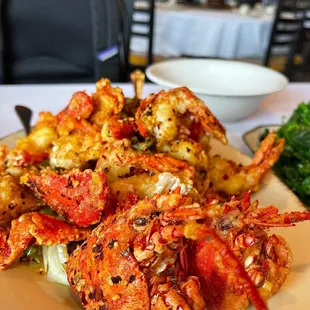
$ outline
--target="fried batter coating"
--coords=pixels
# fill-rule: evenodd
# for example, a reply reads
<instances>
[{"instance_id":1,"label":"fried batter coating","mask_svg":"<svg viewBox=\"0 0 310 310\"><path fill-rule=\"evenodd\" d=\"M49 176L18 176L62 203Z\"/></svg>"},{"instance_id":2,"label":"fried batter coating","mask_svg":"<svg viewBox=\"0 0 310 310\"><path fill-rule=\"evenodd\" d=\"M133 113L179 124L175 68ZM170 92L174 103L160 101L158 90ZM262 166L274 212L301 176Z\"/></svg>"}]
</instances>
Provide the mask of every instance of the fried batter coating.
<instances>
[{"instance_id":1,"label":"fried batter coating","mask_svg":"<svg viewBox=\"0 0 310 310\"><path fill-rule=\"evenodd\" d=\"M90 97L84 92L79 91L79 92L74 93L67 107L57 115L57 118L58 122L62 120L65 116L70 116L78 120L85 119L89 118L89 117L93 111L94 107L94 106Z\"/></svg>"},{"instance_id":2,"label":"fried batter coating","mask_svg":"<svg viewBox=\"0 0 310 310\"><path fill-rule=\"evenodd\" d=\"M18 219L12 221L11 229L9 233L4 229L0 227L0 269L3 270L7 268L13 261L19 257L29 244L33 243L40 245L49 245L66 244L73 241L85 240L90 233L90 229L80 229L54 217L34 212L36 213L28 213L23 215Z\"/></svg>"},{"instance_id":3,"label":"fried batter coating","mask_svg":"<svg viewBox=\"0 0 310 310\"><path fill-rule=\"evenodd\" d=\"M0 225L4 225L8 223L22 214L40 209L44 204L44 202L34 197L28 189L28 188L21 185L10 175L2 174L0 177Z\"/></svg>"},{"instance_id":4,"label":"fried batter coating","mask_svg":"<svg viewBox=\"0 0 310 310\"><path fill-rule=\"evenodd\" d=\"M116 140L126 139L130 138L134 135L136 127L135 123L133 118L125 119L120 119L122 118L115 116L113 116L105 120L102 126L101 133L102 140L105 142L113 142Z\"/></svg>"},{"instance_id":5,"label":"fried batter coating","mask_svg":"<svg viewBox=\"0 0 310 310\"><path fill-rule=\"evenodd\" d=\"M105 228L105 222L97 227L82 246L77 248L68 259L67 267L68 282L76 293L80 296L83 306L87 309L99 309L105 307L105 300L108 301L110 309L149 309L150 299L149 301L148 287L145 275L139 269L138 264L130 252L127 241L133 233L129 226L123 220L123 225L112 226L107 232ZM122 250L128 248L128 255ZM126 296L126 298L121 298L121 296Z\"/></svg>"},{"instance_id":6,"label":"fried batter coating","mask_svg":"<svg viewBox=\"0 0 310 310\"><path fill-rule=\"evenodd\" d=\"M224 127L219 122L216 118L203 102L198 98L186 87L181 87L166 91L168 92L162 91L155 95L151 95L142 101L136 113L136 121L140 134L145 137L150 136L155 137L159 146L166 144L171 142L179 136L182 123L181 121L182 117L187 113L192 117L194 121L200 123L205 131L211 135L217 138L226 144L227 141ZM184 118L190 118L188 116Z\"/></svg>"},{"instance_id":7,"label":"fried batter coating","mask_svg":"<svg viewBox=\"0 0 310 310\"><path fill-rule=\"evenodd\" d=\"M104 123L105 119L109 117L114 115L118 115L122 110L124 106L125 102L125 98L122 89L117 87L112 87L108 79L103 78L96 83L96 93L93 94L92 99L95 105L95 111L91 117L91 121L95 124L101 127Z\"/></svg>"},{"instance_id":8,"label":"fried batter coating","mask_svg":"<svg viewBox=\"0 0 310 310\"><path fill-rule=\"evenodd\" d=\"M7 168L16 167L25 167L36 164L40 163L48 158L49 152L53 142L57 139L58 136L56 130L56 120L54 116L50 113L46 112L39 113L39 119L36 125L29 135L25 137L18 140L14 149L8 151L5 159Z\"/></svg>"},{"instance_id":9,"label":"fried batter coating","mask_svg":"<svg viewBox=\"0 0 310 310\"><path fill-rule=\"evenodd\" d=\"M0 148L0 173L4 172L6 168L6 162L5 164L6 160L7 154L9 151L8 147L5 145L1 145Z\"/></svg>"},{"instance_id":10,"label":"fried batter coating","mask_svg":"<svg viewBox=\"0 0 310 310\"><path fill-rule=\"evenodd\" d=\"M59 137L54 143L49 157L51 166L68 170L75 168L79 168L84 169L88 167L88 162L99 158L100 150L102 141L100 133L100 128L88 121L88 119L93 111L94 105L91 98L85 92L76 92L72 97L68 106L56 116L57 120L57 130Z\"/></svg>"},{"instance_id":11,"label":"fried batter coating","mask_svg":"<svg viewBox=\"0 0 310 310\"><path fill-rule=\"evenodd\" d=\"M55 141L52 149L50 153L50 163L53 168L62 168L68 170L76 168L84 169L89 167L89 161L97 160L100 156L100 152L102 145L99 131L96 135L84 133L85 134L77 133L73 133L61 137L56 141Z\"/></svg>"},{"instance_id":12,"label":"fried batter coating","mask_svg":"<svg viewBox=\"0 0 310 310\"><path fill-rule=\"evenodd\" d=\"M97 163L96 170L105 171L108 180L108 184L111 184L119 179L146 172L156 173L165 172L177 173L178 172L189 167L189 165L184 161L162 154L142 154L121 145L114 148L109 148L102 150L102 154Z\"/></svg>"},{"instance_id":13,"label":"fried batter coating","mask_svg":"<svg viewBox=\"0 0 310 310\"><path fill-rule=\"evenodd\" d=\"M86 119L90 116L93 110L94 106L91 98L84 92L77 92L73 94L67 107L56 115L57 123L57 131L60 136L68 135L74 130L78 130L87 131L92 125L87 123Z\"/></svg>"},{"instance_id":14,"label":"fried batter coating","mask_svg":"<svg viewBox=\"0 0 310 310\"><path fill-rule=\"evenodd\" d=\"M139 199L143 199L147 197L151 197L157 194L165 194L171 188L175 189L179 187L181 193L185 194L186 193L190 195L195 202L202 202L203 200L194 186L193 175L193 171L189 168L182 171L178 173L173 173L165 172L157 174L151 176L147 174L142 174L120 179L110 185L110 189L115 196L117 202L122 201L126 201L128 197L128 194L132 194L136 195Z\"/></svg>"},{"instance_id":15,"label":"fried batter coating","mask_svg":"<svg viewBox=\"0 0 310 310\"><path fill-rule=\"evenodd\" d=\"M197 170L201 170L202 169L207 172L208 168L208 157L204 150L202 148L200 144L192 140L188 139L183 139L181 140L177 140L172 143L169 151L169 155L173 157L178 159L187 161L189 164L194 166Z\"/></svg>"},{"instance_id":16,"label":"fried batter coating","mask_svg":"<svg viewBox=\"0 0 310 310\"><path fill-rule=\"evenodd\" d=\"M154 269L152 273L147 266L142 267L141 256L137 260L138 252L143 252L144 244L148 242L153 232L149 230L149 225L155 229L157 220L151 221L150 212L158 210L155 201L147 200L138 203L130 209L106 219L95 229L82 246L78 247L69 258L67 265L68 282L76 293L80 296L83 306L87 309L99 309L105 307L109 309L161 309L153 303L152 307L151 297L164 297L166 292L165 281L167 281L167 289L172 292L168 294L164 301L172 305L178 297L183 309L187 309L185 300L177 290L169 286L169 275L165 276L163 270L174 264L177 257L172 250L168 262L163 261L162 265L154 259L149 260ZM159 261L164 260L165 254L162 249L166 251L166 245L159 245L155 248L145 249L145 251L158 256ZM162 200L158 203L163 208L173 208L172 204L176 202L180 203L182 199L181 195L177 195L167 202ZM146 219L145 224L138 224L144 215ZM154 229L154 241L160 238ZM158 287L158 294L154 292L161 283L163 292ZM150 234L147 239L142 238L149 232ZM166 236L163 232L162 239ZM174 240L179 240L177 235ZM153 274L159 274L153 278ZM162 309L169 309L168 306ZM205 308L196 308L200 310Z\"/></svg>"},{"instance_id":17,"label":"fried batter coating","mask_svg":"<svg viewBox=\"0 0 310 310\"><path fill-rule=\"evenodd\" d=\"M34 173L27 173L21 178L21 182L29 187L36 195L42 199L58 214L62 216L70 222L81 227L86 227L98 223L101 218L102 212L106 204L107 186L105 174L102 172L94 172L88 169L82 172L76 169L72 170L68 173L61 175L50 169L41 170L40 176Z\"/></svg>"},{"instance_id":18,"label":"fried batter coating","mask_svg":"<svg viewBox=\"0 0 310 310\"><path fill-rule=\"evenodd\" d=\"M264 140L256 153L254 158L251 164L247 166L238 165L234 162L223 158L217 155L210 158L210 163L209 167L210 175L210 180L213 185L213 189L225 200L229 199L232 196L241 197L245 195L249 190L253 191L257 191L261 182L267 173L278 159L284 147L284 139L277 139L275 133L270 133Z\"/></svg>"}]
</instances>

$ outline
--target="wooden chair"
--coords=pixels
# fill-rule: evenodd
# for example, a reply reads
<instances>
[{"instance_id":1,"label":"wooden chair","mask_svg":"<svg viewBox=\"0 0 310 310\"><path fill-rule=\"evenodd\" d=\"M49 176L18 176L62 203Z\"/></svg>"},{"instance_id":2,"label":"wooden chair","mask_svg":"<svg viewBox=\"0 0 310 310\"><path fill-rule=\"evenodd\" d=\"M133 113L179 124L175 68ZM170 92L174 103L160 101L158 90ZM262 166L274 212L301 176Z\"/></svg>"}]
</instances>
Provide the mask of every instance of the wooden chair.
<instances>
[{"instance_id":1,"label":"wooden chair","mask_svg":"<svg viewBox=\"0 0 310 310\"><path fill-rule=\"evenodd\" d=\"M297 46L303 27L306 10L305 11L305 6L308 0L280 0L277 10L267 51L263 65L272 67L280 71L285 72L286 64L288 64L288 59L294 57ZM279 61L280 66L273 60L275 59Z\"/></svg>"},{"instance_id":2,"label":"wooden chair","mask_svg":"<svg viewBox=\"0 0 310 310\"><path fill-rule=\"evenodd\" d=\"M134 2L131 28L130 39L131 40L135 38L142 38L147 41L147 51L145 55L134 55L130 52L129 61L129 66L130 70L139 69L143 70L149 65L153 62L153 36L154 20L154 16L155 0L135 0ZM138 18L142 16L144 18Z\"/></svg>"}]
</instances>

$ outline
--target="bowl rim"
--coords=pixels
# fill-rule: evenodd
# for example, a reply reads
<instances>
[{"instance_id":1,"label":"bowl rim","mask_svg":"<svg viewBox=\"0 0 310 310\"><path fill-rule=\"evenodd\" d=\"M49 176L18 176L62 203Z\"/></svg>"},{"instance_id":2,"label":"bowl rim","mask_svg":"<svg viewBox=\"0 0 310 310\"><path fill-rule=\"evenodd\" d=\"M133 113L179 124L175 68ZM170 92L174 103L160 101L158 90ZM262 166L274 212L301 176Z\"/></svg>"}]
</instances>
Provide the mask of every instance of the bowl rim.
<instances>
[{"instance_id":1,"label":"bowl rim","mask_svg":"<svg viewBox=\"0 0 310 310\"><path fill-rule=\"evenodd\" d=\"M282 81L282 85L278 87L274 87L274 90L262 92L254 92L249 94L245 94L239 93L240 94L232 93L222 93L211 91L205 91L201 89L193 87L189 87L191 91L197 94L212 96L223 97L246 97L265 96L271 94L277 93L283 90L288 86L289 82L288 78L283 74L272 69L261 66L255 64L247 63L239 61L231 60L196 58L193 59L189 58L180 58L176 59L173 59L161 61L150 65L146 68L145 74L150 81L156 84L167 87L172 88L184 86L174 82L172 82L164 78L160 77L153 73L153 69L164 65L167 63L180 62L189 61L193 62L198 61L203 61L211 63L231 63L243 66L251 67L257 69L265 71L267 73L272 74L278 77Z\"/></svg>"}]
</instances>

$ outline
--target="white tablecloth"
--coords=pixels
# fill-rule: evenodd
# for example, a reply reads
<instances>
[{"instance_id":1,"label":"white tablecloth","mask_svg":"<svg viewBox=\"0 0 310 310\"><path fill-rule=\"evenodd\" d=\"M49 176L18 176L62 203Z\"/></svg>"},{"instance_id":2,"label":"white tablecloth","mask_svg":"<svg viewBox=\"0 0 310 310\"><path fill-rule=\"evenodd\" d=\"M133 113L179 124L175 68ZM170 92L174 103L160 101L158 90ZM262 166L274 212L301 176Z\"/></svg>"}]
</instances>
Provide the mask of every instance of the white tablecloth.
<instances>
[{"instance_id":1,"label":"white tablecloth","mask_svg":"<svg viewBox=\"0 0 310 310\"><path fill-rule=\"evenodd\" d=\"M199 57L214 57L235 59L248 57L262 59L267 48L272 27L272 18L261 18L242 16L229 11L211 10L179 6L170 9L166 8L157 8L155 12L154 29L154 54L166 57L173 56L187 55ZM131 51L138 53L144 53L147 49L147 39L139 37L134 37L131 42ZM143 13L136 13L133 19L142 20L145 18ZM143 25L134 25L134 29L138 29L143 30Z\"/></svg>"},{"instance_id":2,"label":"white tablecloth","mask_svg":"<svg viewBox=\"0 0 310 310\"><path fill-rule=\"evenodd\" d=\"M38 85L0 86L0 137L2 137L22 128L22 127L14 111L14 105L21 104L29 107L34 111L33 124L37 118L39 112L43 110L55 113L59 111L65 107L74 91L85 90L92 93L95 89L94 85L86 84L68 84L66 85ZM255 114L248 118L238 122L224 124L227 130L227 133L230 144L244 152L250 154L250 152L242 140L242 134L260 125L273 124L280 124L283 117L288 117L301 101L310 101L310 83L291 83L286 90L268 97ZM159 91L160 87L153 84L146 84L143 91L143 96ZM133 87L129 84L118 84L123 89L126 96L133 96Z\"/></svg>"}]
</instances>

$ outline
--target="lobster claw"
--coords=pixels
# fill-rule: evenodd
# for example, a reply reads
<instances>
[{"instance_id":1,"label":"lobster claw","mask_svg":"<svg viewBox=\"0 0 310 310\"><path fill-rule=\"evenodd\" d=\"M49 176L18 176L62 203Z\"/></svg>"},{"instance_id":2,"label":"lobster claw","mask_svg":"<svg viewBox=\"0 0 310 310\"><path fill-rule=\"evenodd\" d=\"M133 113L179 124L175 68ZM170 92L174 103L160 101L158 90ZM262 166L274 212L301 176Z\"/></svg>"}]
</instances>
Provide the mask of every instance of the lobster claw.
<instances>
[{"instance_id":1,"label":"lobster claw","mask_svg":"<svg viewBox=\"0 0 310 310\"><path fill-rule=\"evenodd\" d=\"M31 172L25 175L21 178L21 182L30 188L37 196L45 201L55 212L63 217L70 222L80 227L86 227L98 223L101 218L102 212L106 205L107 185L105 174L102 172L94 172L89 169L82 172L77 169L72 170L66 174L60 175L56 172L50 169L46 169L38 175Z\"/></svg>"}]
</instances>

